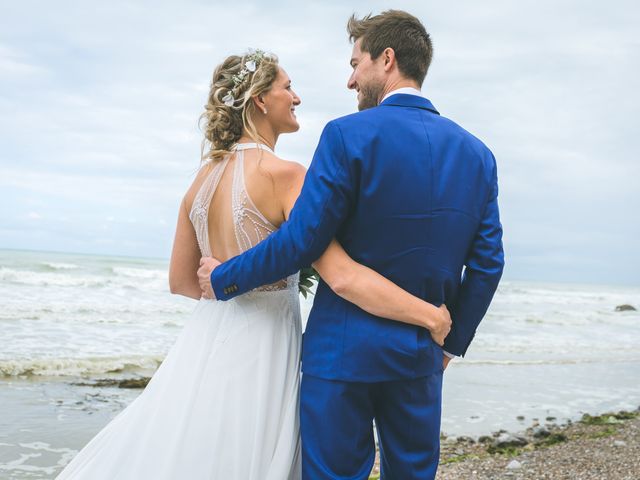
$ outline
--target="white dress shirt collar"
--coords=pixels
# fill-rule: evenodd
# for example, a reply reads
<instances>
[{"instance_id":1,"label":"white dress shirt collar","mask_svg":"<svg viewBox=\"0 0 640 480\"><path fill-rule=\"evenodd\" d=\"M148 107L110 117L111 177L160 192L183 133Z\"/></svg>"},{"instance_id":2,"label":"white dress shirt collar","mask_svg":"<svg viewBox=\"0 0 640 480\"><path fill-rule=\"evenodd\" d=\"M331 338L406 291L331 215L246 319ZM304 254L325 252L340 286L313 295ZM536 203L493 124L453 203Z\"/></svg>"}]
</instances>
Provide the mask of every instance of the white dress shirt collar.
<instances>
[{"instance_id":1,"label":"white dress shirt collar","mask_svg":"<svg viewBox=\"0 0 640 480\"><path fill-rule=\"evenodd\" d=\"M423 96L420 90L417 89L412 87L404 87L396 89L390 92L385 95L380 103L381 103L391 96L397 94L405 94L414 95L422 97Z\"/></svg>"}]
</instances>

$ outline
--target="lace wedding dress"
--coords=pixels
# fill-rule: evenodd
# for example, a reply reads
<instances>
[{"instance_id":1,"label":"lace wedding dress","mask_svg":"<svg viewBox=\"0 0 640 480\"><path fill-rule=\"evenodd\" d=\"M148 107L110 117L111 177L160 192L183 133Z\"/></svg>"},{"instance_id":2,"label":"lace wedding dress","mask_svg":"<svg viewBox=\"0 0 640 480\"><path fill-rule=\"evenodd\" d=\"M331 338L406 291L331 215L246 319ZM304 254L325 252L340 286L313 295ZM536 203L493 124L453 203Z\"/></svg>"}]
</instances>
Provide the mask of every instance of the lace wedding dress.
<instances>
[{"instance_id":1,"label":"lace wedding dress","mask_svg":"<svg viewBox=\"0 0 640 480\"><path fill-rule=\"evenodd\" d=\"M57 478L97 480L147 479L296 480L300 478L300 454L298 413L301 325L296 275L225 302L201 299L172 348L142 394L135 400L86 445ZM235 153L214 165L196 196L190 215L203 256L211 256L209 222L223 227L212 231L218 246L232 240L238 253L250 248L275 230L250 200L244 181L244 149L259 147L255 144L239 144ZM218 196L213 197L223 177L228 180Z\"/></svg>"}]
</instances>

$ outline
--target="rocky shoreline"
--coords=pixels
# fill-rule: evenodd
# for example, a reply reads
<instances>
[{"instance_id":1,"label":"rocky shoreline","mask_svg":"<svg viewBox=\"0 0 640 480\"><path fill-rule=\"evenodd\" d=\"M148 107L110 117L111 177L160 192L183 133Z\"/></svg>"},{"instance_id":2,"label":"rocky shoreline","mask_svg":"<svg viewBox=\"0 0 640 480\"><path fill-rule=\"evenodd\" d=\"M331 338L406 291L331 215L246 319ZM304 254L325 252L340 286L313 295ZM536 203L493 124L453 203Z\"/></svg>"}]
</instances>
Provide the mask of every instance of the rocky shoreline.
<instances>
[{"instance_id":1,"label":"rocky shoreline","mask_svg":"<svg viewBox=\"0 0 640 480\"><path fill-rule=\"evenodd\" d=\"M442 438L440 464L436 480L497 480L501 479L518 480L640 480L640 408L633 412L606 413L598 416L584 415L580 421L559 425L548 423L544 425L534 425L521 434L515 435L502 431L475 439L468 437ZM379 479L379 466L377 458L370 480Z\"/></svg>"}]
</instances>

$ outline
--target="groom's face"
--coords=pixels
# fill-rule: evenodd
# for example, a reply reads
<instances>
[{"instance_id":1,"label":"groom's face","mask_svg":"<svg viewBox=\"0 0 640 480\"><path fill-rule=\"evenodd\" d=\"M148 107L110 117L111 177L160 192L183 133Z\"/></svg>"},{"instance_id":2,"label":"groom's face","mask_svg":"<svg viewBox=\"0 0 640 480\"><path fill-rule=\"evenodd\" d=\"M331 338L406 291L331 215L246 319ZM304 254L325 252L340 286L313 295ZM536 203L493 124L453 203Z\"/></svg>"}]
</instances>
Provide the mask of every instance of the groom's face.
<instances>
[{"instance_id":1,"label":"groom's face","mask_svg":"<svg viewBox=\"0 0 640 480\"><path fill-rule=\"evenodd\" d=\"M352 67L353 71L348 81L347 87L357 91L358 109L361 110L374 107L378 105L381 98L385 83L384 74L384 67L380 57L376 61L372 60L370 54L361 50L361 41L359 38L354 44L350 63Z\"/></svg>"}]
</instances>

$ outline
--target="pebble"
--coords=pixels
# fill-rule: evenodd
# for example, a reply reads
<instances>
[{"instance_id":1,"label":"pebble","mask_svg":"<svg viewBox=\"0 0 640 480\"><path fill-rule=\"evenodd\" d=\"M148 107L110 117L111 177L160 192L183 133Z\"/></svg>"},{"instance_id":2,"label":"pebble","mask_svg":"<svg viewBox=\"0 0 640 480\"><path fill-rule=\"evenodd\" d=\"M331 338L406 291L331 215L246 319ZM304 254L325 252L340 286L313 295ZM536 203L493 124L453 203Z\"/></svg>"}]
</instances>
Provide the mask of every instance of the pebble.
<instances>
[{"instance_id":1,"label":"pebble","mask_svg":"<svg viewBox=\"0 0 640 480\"><path fill-rule=\"evenodd\" d=\"M617 447L626 447L627 445L628 444L624 441L620 440L616 440L615 442L614 440L614 446Z\"/></svg>"},{"instance_id":2,"label":"pebble","mask_svg":"<svg viewBox=\"0 0 640 480\"><path fill-rule=\"evenodd\" d=\"M547 429L543 427L536 427L533 431L533 437L536 438L544 438L549 436L551 432Z\"/></svg>"},{"instance_id":3,"label":"pebble","mask_svg":"<svg viewBox=\"0 0 640 480\"><path fill-rule=\"evenodd\" d=\"M456 438L457 443L467 443L471 444L475 443L475 441L472 437L468 436L460 436Z\"/></svg>"},{"instance_id":4,"label":"pebble","mask_svg":"<svg viewBox=\"0 0 640 480\"><path fill-rule=\"evenodd\" d=\"M528 444L528 440L524 437L515 435L511 435L507 433L503 433L498 436L493 445L498 448L521 446L524 446Z\"/></svg>"},{"instance_id":5,"label":"pebble","mask_svg":"<svg viewBox=\"0 0 640 480\"><path fill-rule=\"evenodd\" d=\"M520 469L522 466L522 464L518 461L514 459L506 466L507 469L512 470Z\"/></svg>"}]
</instances>

